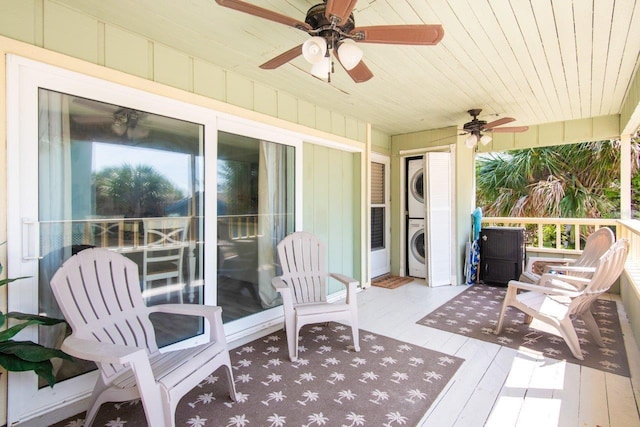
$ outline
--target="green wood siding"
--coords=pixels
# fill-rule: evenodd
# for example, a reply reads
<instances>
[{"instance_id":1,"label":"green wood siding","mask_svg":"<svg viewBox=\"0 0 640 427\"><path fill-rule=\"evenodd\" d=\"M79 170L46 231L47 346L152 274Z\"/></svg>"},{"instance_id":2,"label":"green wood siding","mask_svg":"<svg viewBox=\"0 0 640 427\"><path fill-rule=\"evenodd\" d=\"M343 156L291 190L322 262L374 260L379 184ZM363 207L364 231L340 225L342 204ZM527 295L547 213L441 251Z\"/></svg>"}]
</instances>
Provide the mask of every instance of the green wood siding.
<instances>
[{"instance_id":1,"label":"green wood siding","mask_svg":"<svg viewBox=\"0 0 640 427\"><path fill-rule=\"evenodd\" d=\"M17 40L36 45L38 41L37 34L37 16L42 14L38 12L38 2L35 0L3 0L0 4L0 28L3 35Z\"/></svg>"},{"instance_id":2,"label":"green wood siding","mask_svg":"<svg viewBox=\"0 0 640 427\"><path fill-rule=\"evenodd\" d=\"M81 59L94 63L98 63L99 43L99 28L98 21L90 17L61 6L51 2L45 2L44 13L44 47L48 49Z\"/></svg>"},{"instance_id":3,"label":"green wood siding","mask_svg":"<svg viewBox=\"0 0 640 427\"><path fill-rule=\"evenodd\" d=\"M226 81L226 74L224 70L212 64L196 59L194 62L194 92L197 94L221 101L226 101L226 90L227 86Z\"/></svg>"},{"instance_id":4,"label":"green wood siding","mask_svg":"<svg viewBox=\"0 0 640 427\"><path fill-rule=\"evenodd\" d=\"M303 150L303 199L303 229L316 235L327 244L329 271L345 274L356 278L360 277L360 206L360 155L326 147L305 143ZM341 285L333 284L329 291L334 292L344 289Z\"/></svg>"},{"instance_id":5,"label":"green wood siding","mask_svg":"<svg viewBox=\"0 0 640 427\"><path fill-rule=\"evenodd\" d=\"M391 151L391 136L385 133L374 128L372 128L371 133L371 141L372 151L379 153L379 154L390 155Z\"/></svg>"},{"instance_id":6,"label":"green wood siding","mask_svg":"<svg viewBox=\"0 0 640 427\"><path fill-rule=\"evenodd\" d=\"M114 69L143 78L150 78L149 74L153 67L150 63L151 51L151 45L147 40L134 34L113 27L107 26L105 29L105 38L104 65L110 68Z\"/></svg>"}]
</instances>

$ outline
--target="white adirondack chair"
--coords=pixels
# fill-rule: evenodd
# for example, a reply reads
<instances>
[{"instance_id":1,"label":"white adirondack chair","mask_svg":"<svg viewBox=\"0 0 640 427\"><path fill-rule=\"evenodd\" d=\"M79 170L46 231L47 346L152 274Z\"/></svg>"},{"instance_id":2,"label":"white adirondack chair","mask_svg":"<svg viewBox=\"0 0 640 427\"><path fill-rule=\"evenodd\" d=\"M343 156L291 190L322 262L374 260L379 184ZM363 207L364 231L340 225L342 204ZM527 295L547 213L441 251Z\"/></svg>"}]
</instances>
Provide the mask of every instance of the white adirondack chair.
<instances>
[{"instance_id":1,"label":"white adirondack chair","mask_svg":"<svg viewBox=\"0 0 640 427\"><path fill-rule=\"evenodd\" d=\"M528 317L526 321L535 318L552 326L557 329L577 359L584 360L578 337L571 320L573 315L581 317L597 344L602 347L603 343L598 326L590 310L590 306L597 298L608 290L620 275L624 267L629 245L627 239L620 239L598 260L592 278L586 278L567 275L543 274L538 285L510 280L497 326L494 333L499 336L503 324L505 311L508 306L512 306L524 312Z\"/></svg>"},{"instance_id":2,"label":"white adirondack chair","mask_svg":"<svg viewBox=\"0 0 640 427\"><path fill-rule=\"evenodd\" d=\"M235 401L236 395L228 350L219 307L187 304L167 304L147 307L142 299L137 264L120 254L99 248L82 251L65 262L51 280L52 291L73 332L62 344L62 350L75 357L96 362L100 373L91 397L84 426L91 425L102 403L126 401L140 397L150 426L164 427L175 425L175 411L180 398L218 368L224 366L231 398ZM162 353L158 349L149 315L152 311L204 317L208 321L210 330L206 343L191 348Z\"/></svg>"},{"instance_id":3,"label":"white adirondack chair","mask_svg":"<svg viewBox=\"0 0 640 427\"><path fill-rule=\"evenodd\" d=\"M588 277L593 273L595 265L603 254L612 246L615 241L615 236L611 229L606 226L595 231L587 238L584 249L580 256L576 259L566 258L540 257L529 257L524 271L519 278L519 282L534 283L538 283L542 275L535 271L535 265L539 263L544 265L542 273L548 273L552 270L559 273L568 274L575 276Z\"/></svg>"},{"instance_id":4,"label":"white adirondack chair","mask_svg":"<svg viewBox=\"0 0 640 427\"><path fill-rule=\"evenodd\" d=\"M296 232L283 239L277 246L278 254L283 274L272 279L272 284L282 296L285 320L285 324L290 360L295 361L298 357L298 338L301 327L305 325L331 321L347 321L351 325L353 338L353 346L356 351L360 351L356 292L359 281L338 273L326 273L325 245L318 238L308 232ZM346 303L327 303L327 284L329 277L334 279L347 287Z\"/></svg>"}]
</instances>

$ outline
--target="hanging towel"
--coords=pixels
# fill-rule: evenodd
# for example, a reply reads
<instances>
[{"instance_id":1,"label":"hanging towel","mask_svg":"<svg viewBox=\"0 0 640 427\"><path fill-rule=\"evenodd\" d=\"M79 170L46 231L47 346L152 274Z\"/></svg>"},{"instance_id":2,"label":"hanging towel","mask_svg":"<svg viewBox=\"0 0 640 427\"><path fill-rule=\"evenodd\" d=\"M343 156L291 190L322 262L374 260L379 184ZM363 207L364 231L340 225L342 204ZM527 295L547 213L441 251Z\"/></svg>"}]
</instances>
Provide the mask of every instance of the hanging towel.
<instances>
[{"instance_id":1,"label":"hanging towel","mask_svg":"<svg viewBox=\"0 0 640 427\"><path fill-rule=\"evenodd\" d=\"M479 239L480 232L481 230L482 212L481 208L477 207L472 214L473 224L473 239L474 241Z\"/></svg>"}]
</instances>

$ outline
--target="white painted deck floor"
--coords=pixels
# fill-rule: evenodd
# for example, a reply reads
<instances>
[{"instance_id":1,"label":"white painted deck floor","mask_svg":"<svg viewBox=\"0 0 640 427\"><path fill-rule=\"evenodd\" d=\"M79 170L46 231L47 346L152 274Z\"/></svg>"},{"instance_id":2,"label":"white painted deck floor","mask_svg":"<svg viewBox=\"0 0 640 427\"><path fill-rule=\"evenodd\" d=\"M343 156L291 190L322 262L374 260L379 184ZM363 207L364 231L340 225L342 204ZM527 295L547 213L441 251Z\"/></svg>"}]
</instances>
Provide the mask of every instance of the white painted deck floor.
<instances>
[{"instance_id":1,"label":"white painted deck floor","mask_svg":"<svg viewBox=\"0 0 640 427\"><path fill-rule=\"evenodd\" d=\"M527 426L543 427L560 426L640 427L640 416L638 410L638 397L640 393L640 353L621 304L618 305L632 375L632 379L581 366L570 362L553 360L525 350L520 351L415 324L418 320L467 288L466 286L453 286L429 288L420 279L393 290L375 287L368 288L358 294L360 328L435 350L460 357L466 360L449 384L426 414L420 425L434 427L490 426L494 427ZM607 295L609 299L620 300L616 295Z\"/></svg>"}]
</instances>

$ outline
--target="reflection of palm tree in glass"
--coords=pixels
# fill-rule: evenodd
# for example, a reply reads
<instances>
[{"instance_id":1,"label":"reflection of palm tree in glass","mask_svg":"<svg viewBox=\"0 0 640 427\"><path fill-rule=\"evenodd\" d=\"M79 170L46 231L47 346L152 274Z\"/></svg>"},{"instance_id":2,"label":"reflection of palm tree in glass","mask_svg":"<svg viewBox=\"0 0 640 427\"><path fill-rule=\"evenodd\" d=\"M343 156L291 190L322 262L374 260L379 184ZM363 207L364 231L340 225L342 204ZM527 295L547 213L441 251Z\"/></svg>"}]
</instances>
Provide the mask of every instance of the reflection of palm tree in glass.
<instances>
[{"instance_id":1,"label":"reflection of palm tree in glass","mask_svg":"<svg viewBox=\"0 0 640 427\"><path fill-rule=\"evenodd\" d=\"M234 215L253 214L257 213L258 205L258 167L257 163L222 160L218 162L218 198L223 197L223 200L219 200L225 207L225 214Z\"/></svg>"},{"instance_id":2,"label":"reflection of palm tree in glass","mask_svg":"<svg viewBox=\"0 0 640 427\"><path fill-rule=\"evenodd\" d=\"M123 215L127 217L155 217L164 216L164 207L184 198L182 191L177 188L161 173L150 166L124 164L119 167L108 167L94 174L94 182L96 194L96 215Z\"/></svg>"}]
</instances>

